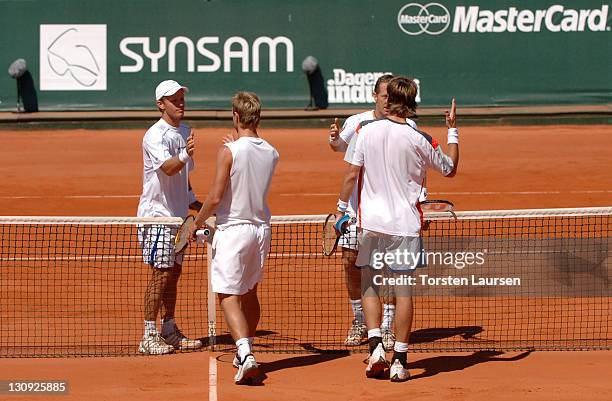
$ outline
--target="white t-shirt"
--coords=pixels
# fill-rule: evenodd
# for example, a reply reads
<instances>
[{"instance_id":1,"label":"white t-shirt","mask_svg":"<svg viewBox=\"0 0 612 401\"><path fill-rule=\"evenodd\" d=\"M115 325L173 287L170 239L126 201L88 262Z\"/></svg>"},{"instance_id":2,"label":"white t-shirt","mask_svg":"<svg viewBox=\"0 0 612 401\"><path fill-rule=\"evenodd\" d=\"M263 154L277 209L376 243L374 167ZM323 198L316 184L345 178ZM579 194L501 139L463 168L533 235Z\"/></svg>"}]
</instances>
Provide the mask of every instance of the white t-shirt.
<instances>
[{"instance_id":1,"label":"white t-shirt","mask_svg":"<svg viewBox=\"0 0 612 401\"><path fill-rule=\"evenodd\" d=\"M232 154L232 164L229 182L222 199L216 210L216 225L222 227L237 224L254 224L258 225L270 223L270 213L267 201L267 197L270 184L279 155L275 148L262 138L254 137L240 137L238 140L225 144L230 150Z\"/></svg>"},{"instance_id":2,"label":"white t-shirt","mask_svg":"<svg viewBox=\"0 0 612 401\"><path fill-rule=\"evenodd\" d=\"M353 115L347 118L344 123L341 131L339 135L342 140L348 144L350 144L351 140L355 133L358 127L361 122L375 119L374 110L368 111Z\"/></svg>"},{"instance_id":3,"label":"white t-shirt","mask_svg":"<svg viewBox=\"0 0 612 401\"><path fill-rule=\"evenodd\" d=\"M363 185L361 189L360 204L357 214L358 224L363 229L391 235L410 236L420 236L421 220L417 205L421 188L426 176L426 170L432 168L444 175L450 174L453 169L453 161L443 153L438 143L430 136L415 129L407 123L398 123L386 118L363 123L358 132L354 155L351 164L363 167Z\"/></svg>"},{"instance_id":4,"label":"white t-shirt","mask_svg":"<svg viewBox=\"0 0 612 401\"><path fill-rule=\"evenodd\" d=\"M351 116L346 120L339 135L341 139L347 143L348 147L345 153L344 160L349 163L352 161L354 154L356 142L356 133L361 123L368 121L375 120L374 110L371 110ZM359 199L359 189L361 185L360 179L358 180L350 196L347 211L352 217L355 217L357 212ZM411 126L416 129L417 127L416 123L410 119L406 119L406 122Z\"/></svg>"},{"instance_id":5,"label":"white t-shirt","mask_svg":"<svg viewBox=\"0 0 612 401\"><path fill-rule=\"evenodd\" d=\"M177 129L161 119L148 129L144 136L142 144L143 154L143 189L138 208L137 217L178 217L185 218L188 213L189 204L193 200L189 192L189 173L194 167L192 158L187 162L186 166L173 176L166 175L160 168L165 161L179 154L186 146L186 141L190 132L190 128L182 123Z\"/></svg>"}]
</instances>

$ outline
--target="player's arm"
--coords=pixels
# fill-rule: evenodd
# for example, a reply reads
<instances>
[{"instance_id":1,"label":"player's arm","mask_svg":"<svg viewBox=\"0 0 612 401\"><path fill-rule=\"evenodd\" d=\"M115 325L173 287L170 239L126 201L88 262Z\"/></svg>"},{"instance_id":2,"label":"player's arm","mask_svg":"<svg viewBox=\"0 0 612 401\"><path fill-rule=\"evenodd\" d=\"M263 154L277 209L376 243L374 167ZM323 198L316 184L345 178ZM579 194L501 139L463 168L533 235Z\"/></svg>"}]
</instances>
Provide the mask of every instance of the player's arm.
<instances>
[{"instance_id":1,"label":"player's arm","mask_svg":"<svg viewBox=\"0 0 612 401\"><path fill-rule=\"evenodd\" d=\"M195 227L196 229L202 226L207 219L213 214L223 197L225 189L228 185L232 164L232 154L230 150L227 146L223 146L218 153L217 158L215 175L212 186L195 220Z\"/></svg>"},{"instance_id":2,"label":"player's arm","mask_svg":"<svg viewBox=\"0 0 612 401\"><path fill-rule=\"evenodd\" d=\"M360 174L362 166L364 165L364 135L353 137L352 142L354 145L354 152L350 161L347 160L349 166L344 178L341 188L338 203L338 207L337 220L345 214L348 207L348 201Z\"/></svg>"},{"instance_id":3,"label":"player's arm","mask_svg":"<svg viewBox=\"0 0 612 401\"><path fill-rule=\"evenodd\" d=\"M194 154L195 146L195 139L193 131L191 131L189 136L187 139L186 146L179 154L168 159L162 164L160 168L166 175L171 176L175 175L182 170Z\"/></svg>"},{"instance_id":4,"label":"player's arm","mask_svg":"<svg viewBox=\"0 0 612 401\"><path fill-rule=\"evenodd\" d=\"M343 152L347 150L348 145L345 141L340 135L341 131L338 118L335 118L333 123L330 125L329 138L329 144L332 150L336 152Z\"/></svg>"},{"instance_id":5,"label":"player's arm","mask_svg":"<svg viewBox=\"0 0 612 401\"><path fill-rule=\"evenodd\" d=\"M454 177L457 171L459 160L458 131L456 125L456 110L455 101L453 98L451 111L446 111L446 122L448 130L447 153L443 152L441 147L437 142L432 141L423 148L427 166L436 170L446 177Z\"/></svg>"},{"instance_id":6,"label":"player's arm","mask_svg":"<svg viewBox=\"0 0 612 401\"><path fill-rule=\"evenodd\" d=\"M453 168L450 174L446 175L448 177L454 177L456 174L459 162L459 153L458 134L458 130L456 124L456 105L455 98L452 98L451 111L445 110L445 118L448 131L448 141L447 139L448 149L447 147L448 157L453 161Z\"/></svg>"},{"instance_id":7,"label":"player's arm","mask_svg":"<svg viewBox=\"0 0 612 401\"><path fill-rule=\"evenodd\" d=\"M337 207L338 205L339 218L345 213L348 206L348 201L351 194L354 188L360 173L361 166L356 165L352 164L348 164L348 169L345 175L341 188L338 202Z\"/></svg>"}]
</instances>

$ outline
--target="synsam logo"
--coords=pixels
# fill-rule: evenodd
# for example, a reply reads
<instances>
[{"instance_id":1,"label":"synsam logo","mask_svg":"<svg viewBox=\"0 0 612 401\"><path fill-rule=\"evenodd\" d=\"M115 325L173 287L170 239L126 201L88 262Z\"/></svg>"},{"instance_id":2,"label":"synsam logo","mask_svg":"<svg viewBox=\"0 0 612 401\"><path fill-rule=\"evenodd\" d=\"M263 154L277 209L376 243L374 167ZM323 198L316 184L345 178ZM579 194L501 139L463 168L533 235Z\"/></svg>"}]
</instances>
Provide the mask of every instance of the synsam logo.
<instances>
[{"instance_id":1,"label":"synsam logo","mask_svg":"<svg viewBox=\"0 0 612 401\"><path fill-rule=\"evenodd\" d=\"M609 6L603 5L597 9L576 9L566 8L561 5L553 5L546 9L538 10L520 10L515 7L495 11L483 9L479 6L457 6L455 10L452 28L453 33L477 32L482 33L521 32L538 32L545 30L552 32L578 32L591 31L596 32L611 31L607 25ZM410 35L418 35L422 33L437 35L445 31L449 25L451 17L450 12L442 5L438 3L430 3L423 5L416 3L410 3L401 8L398 14L398 26L406 33Z\"/></svg>"}]
</instances>

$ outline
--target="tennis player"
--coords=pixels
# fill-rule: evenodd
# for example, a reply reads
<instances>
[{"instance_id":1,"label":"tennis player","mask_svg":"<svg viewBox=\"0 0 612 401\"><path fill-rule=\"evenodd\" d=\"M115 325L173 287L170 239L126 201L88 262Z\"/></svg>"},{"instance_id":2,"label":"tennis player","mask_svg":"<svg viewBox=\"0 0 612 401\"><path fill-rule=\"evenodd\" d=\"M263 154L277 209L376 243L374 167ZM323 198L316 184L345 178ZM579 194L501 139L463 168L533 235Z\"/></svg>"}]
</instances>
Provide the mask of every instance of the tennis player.
<instances>
[{"instance_id":1,"label":"tennis player","mask_svg":"<svg viewBox=\"0 0 612 401\"><path fill-rule=\"evenodd\" d=\"M354 346L359 345L367 339L367 333L361 300L361 271L354 265L357 257L357 232L356 225L351 224L347 234L342 235L338 244L342 249L342 259L345 272L345 281L354 318L345 342L346 346ZM373 95L375 102L375 109L350 116L344 123L340 131L337 118L330 127L329 145L334 152L345 152L344 160L350 163L354 154L355 142L354 138L356 130L360 123L381 118L387 115L386 105L387 101L387 84L394 77L390 74L385 74L378 78L375 84ZM395 337L392 329L395 311L394 297L392 291L383 292L383 316L381 326L384 349L390 352L393 348ZM358 208L358 193L359 183L357 183L349 199L347 212L352 219L356 219L356 212ZM406 117L406 123L416 129L418 125L411 119ZM426 200L426 188L423 187L420 200Z\"/></svg>"},{"instance_id":2,"label":"tennis player","mask_svg":"<svg viewBox=\"0 0 612 401\"><path fill-rule=\"evenodd\" d=\"M184 115L186 87L172 80L165 80L158 85L155 92L157 106L161 113L161 118L145 133L142 144L144 169L143 174L143 190L139 203L137 215L141 217L187 217L189 207L197 211L202 204L196 200L189 181L189 173L194 167L192 158L195 148L195 138L189 127L181 123ZM145 322L145 332L139 347L139 353L156 355L170 353L177 349L183 350L200 348L203 344L198 340L191 340L182 334L175 321L175 308L177 296L177 284L181 274L182 256L175 255L173 246L176 229L166 226L154 225L139 227L139 236L144 262L151 266L152 272L144 297ZM157 330L156 320L161 307L161 337Z\"/></svg>"},{"instance_id":3,"label":"tennis player","mask_svg":"<svg viewBox=\"0 0 612 401\"><path fill-rule=\"evenodd\" d=\"M366 377L380 377L388 367L382 341L379 292L381 275L392 278L412 273L416 267L403 258L396 260L384 257L386 265L383 272L374 268L381 256L409 253L418 254L421 250L421 218L418 202L427 169L433 169L448 177L455 176L459 160L458 133L455 120L456 110L454 98L450 112L446 112L446 122L448 129L448 156L433 138L410 125L405 119L415 117L417 88L413 80L403 77L397 77L388 82L387 117L361 123L357 129L355 152L342 186L338 206L338 219L348 211L350 196L361 171L363 171L363 185L360 190L360 203L357 212L357 224L360 230L358 239L359 251L355 265L362 268L362 300L365 314L370 352L366 373ZM395 329L397 339L393 348L394 352L390 369L390 381L406 381L409 377L407 362L408 340L411 328L413 312L412 298L409 285L394 285L396 300L396 312Z\"/></svg>"},{"instance_id":4,"label":"tennis player","mask_svg":"<svg viewBox=\"0 0 612 401\"><path fill-rule=\"evenodd\" d=\"M238 92L232 99L234 133L233 140L225 143L218 152L215 176L212 187L197 217L191 236L212 214L216 213L216 231L212 243L211 283L213 292L217 293L223 313L237 348L234 366L238 368L235 378L235 384L255 384L261 376L259 368L251 349L260 317L260 306L257 294L257 286L263 277L263 269L270 245L271 238L270 213L267 202L268 191L279 155L275 148L259 136L257 130L260 119L261 105L259 98L254 93Z\"/></svg>"}]
</instances>

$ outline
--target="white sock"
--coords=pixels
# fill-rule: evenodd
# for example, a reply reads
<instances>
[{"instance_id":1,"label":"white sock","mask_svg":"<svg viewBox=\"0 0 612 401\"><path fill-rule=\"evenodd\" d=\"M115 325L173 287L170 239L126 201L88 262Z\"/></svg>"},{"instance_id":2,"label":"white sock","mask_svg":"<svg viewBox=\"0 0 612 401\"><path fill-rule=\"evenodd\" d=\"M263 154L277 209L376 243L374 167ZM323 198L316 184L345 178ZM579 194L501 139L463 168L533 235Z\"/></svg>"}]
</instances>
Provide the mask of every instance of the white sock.
<instances>
[{"instance_id":1,"label":"white sock","mask_svg":"<svg viewBox=\"0 0 612 401\"><path fill-rule=\"evenodd\" d=\"M394 345L394 351L399 352L407 352L408 350L408 343L407 343L396 341Z\"/></svg>"},{"instance_id":2,"label":"white sock","mask_svg":"<svg viewBox=\"0 0 612 401\"><path fill-rule=\"evenodd\" d=\"M169 333L173 332L176 325L175 319L173 318L169 318L171 319L162 319L162 333Z\"/></svg>"},{"instance_id":3,"label":"white sock","mask_svg":"<svg viewBox=\"0 0 612 401\"><path fill-rule=\"evenodd\" d=\"M240 361L243 361L246 356L251 353L251 349L248 338L241 338L236 341L237 351L239 358Z\"/></svg>"},{"instance_id":4,"label":"white sock","mask_svg":"<svg viewBox=\"0 0 612 401\"><path fill-rule=\"evenodd\" d=\"M375 329L368 330L368 339L375 337L382 337L382 333L380 328L373 328Z\"/></svg>"},{"instance_id":5,"label":"white sock","mask_svg":"<svg viewBox=\"0 0 612 401\"><path fill-rule=\"evenodd\" d=\"M144 321L145 325L145 335L148 335L157 333L156 322L154 321L148 321L146 320Z\"/></svg>"},{"instance_id":6,"label":"white sock","mask_svg":"<svg viewBox=\"0 0 612 401\"><path fill-rule=\"evenodd\" d=\"M391 330L393 325L395 310L395 305L393 304L384 304L383 307L383 317L381 327L381 329L386 330Z\"/></svg>"},{"instance_id":7,"label":"white sock","mask_svg":"<svg viewBox=\"0 0 612 401\"><path fill-rule=\"evenodd\" d=\"M361 324L363 324L365 320L361 299L353 300L351 298L350 302L354 317L354 319L358 321Z\"/></svg>"}]
</instances>

